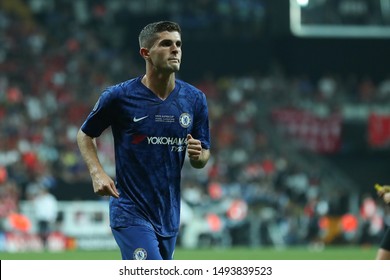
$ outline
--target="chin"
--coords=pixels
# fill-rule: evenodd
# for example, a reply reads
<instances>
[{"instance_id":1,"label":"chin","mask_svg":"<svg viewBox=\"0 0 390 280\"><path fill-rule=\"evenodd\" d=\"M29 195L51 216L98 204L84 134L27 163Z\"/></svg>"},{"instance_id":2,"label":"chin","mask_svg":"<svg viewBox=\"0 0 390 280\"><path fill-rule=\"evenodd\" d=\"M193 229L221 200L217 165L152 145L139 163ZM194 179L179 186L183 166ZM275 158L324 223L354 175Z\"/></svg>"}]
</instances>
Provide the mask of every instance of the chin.
<instances>
[{"instance_id":1,"label":"chin","mask_svg":"<svg viewBox=\"0 0 390 280\"><path fill-rule=\"evenodd\" d=\"M173 72L177 72L181 69L180 68L179 66L175 67L171 67L170 70Z\"/></svg>"}]
</instances>

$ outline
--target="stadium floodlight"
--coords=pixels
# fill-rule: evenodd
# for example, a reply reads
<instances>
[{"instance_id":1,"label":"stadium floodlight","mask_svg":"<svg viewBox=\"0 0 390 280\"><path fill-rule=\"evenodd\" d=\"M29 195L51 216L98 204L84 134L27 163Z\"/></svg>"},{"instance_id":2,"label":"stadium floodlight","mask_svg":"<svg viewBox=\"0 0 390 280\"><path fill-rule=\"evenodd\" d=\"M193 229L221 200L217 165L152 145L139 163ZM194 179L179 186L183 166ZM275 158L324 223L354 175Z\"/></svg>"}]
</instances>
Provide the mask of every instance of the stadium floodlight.
<instances>
[{"instance_id":1,"label":"stadium floodlight","mask_svg":"<svg viewBox=\"0 0 390 280\"><path fill-rule=\"evenodd\" d=\"M308 5L309 4L309 0L296 0L297 4L300 6L304 7Z\"/></svg>"},{"instance_id":2,"label":"stadium floodlight","mask_svg":"<svg viewBox=\"0 0 390 280\"><path fill-rule=\"evenodd\" d=\"M336 3L334 1L314 0L290 0L290 29L293 35L300 37L315 37L364 38L390 38L390 0L341 0Z\"/></svg>"}]
</instances>

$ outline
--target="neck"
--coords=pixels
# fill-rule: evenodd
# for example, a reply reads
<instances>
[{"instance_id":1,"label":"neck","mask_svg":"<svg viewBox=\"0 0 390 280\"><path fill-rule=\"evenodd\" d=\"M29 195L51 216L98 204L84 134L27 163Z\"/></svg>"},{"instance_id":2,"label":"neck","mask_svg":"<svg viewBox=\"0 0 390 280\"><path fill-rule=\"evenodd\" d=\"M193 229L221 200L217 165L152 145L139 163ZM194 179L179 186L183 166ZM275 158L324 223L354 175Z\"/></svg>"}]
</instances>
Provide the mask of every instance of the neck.
<instances>
[{"instance_id":1,"label":"neck","mask_svg":"<svg viewBox=\"0 0 390 280\"><path fill-rule=\"evenodd\" d=\"M155 75L147 72L142 79L142 83L161 99L165 100L173 90L175 86L175 73L172 73L165 75L161 73Z\"/></svg>"}]
</instances>

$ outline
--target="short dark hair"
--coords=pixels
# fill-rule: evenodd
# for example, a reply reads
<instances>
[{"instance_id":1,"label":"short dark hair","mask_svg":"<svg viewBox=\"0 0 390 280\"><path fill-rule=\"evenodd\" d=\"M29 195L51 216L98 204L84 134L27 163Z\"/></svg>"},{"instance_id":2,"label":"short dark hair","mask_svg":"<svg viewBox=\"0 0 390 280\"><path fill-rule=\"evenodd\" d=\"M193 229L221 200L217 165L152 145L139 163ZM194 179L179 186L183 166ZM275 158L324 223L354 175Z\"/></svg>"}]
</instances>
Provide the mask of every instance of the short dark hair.
<instances>
[{"instance_id":1,"label":"short dark hair","mask_svg":"<svg viewBox=\"0 0 390 280\"><path fill-rule=\"evenodd\" d=\"M158 22L154 22L147 25L142 29L139 35L139 43L140 47L148 48L148 49L152 47L157 38L157 34L165 31L172 32L177 31L180 35L181 33L181 29L179 25L177 23L169 21L160 21Z\"/></svg>"}]
</instances>

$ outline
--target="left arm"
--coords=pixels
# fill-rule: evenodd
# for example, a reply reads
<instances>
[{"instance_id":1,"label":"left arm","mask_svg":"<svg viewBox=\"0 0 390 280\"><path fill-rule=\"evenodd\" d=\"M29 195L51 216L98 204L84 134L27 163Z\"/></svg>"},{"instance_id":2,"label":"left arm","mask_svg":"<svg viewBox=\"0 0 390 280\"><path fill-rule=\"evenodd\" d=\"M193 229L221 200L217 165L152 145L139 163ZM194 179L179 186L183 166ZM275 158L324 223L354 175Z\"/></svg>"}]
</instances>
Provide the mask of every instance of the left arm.
<instances>
[{"instance_id":1,"label":"left arm","mask_svg":"<svg viewBox=\"0 0 390 280\"><path fill-rule=\"evenodd\" d=\"M189 134L187 136L187 153L190 160L190 163L192 167L199 169L205 167L210 157L210 151L207 149L203 149L199 140L195 139Z\"/></svg>"}]
</instances>

